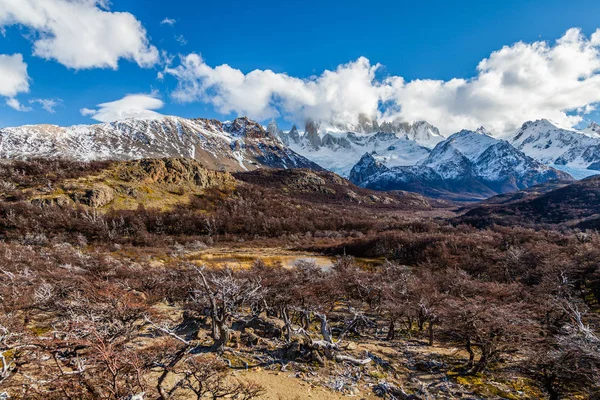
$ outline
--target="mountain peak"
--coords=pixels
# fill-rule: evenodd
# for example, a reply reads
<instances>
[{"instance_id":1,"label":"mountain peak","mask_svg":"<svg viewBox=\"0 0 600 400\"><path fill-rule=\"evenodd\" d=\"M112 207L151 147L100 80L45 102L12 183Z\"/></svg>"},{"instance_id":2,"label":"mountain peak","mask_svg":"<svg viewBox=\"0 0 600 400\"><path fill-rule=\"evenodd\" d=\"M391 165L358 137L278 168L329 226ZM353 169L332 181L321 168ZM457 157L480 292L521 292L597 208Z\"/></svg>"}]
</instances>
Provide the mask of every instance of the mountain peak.
<instances>
[{"instance_id":1,"label":"mountain peak","mask_svg":"<svg viewBox=\"0 0 600 400\"><path fill-rule=\"evenodd\" d=\"M600 124L597 123L593 121L588 125L587 130L592 131L598 133L600 133Z\"/></svg>"},{"instance_id":2,"label":"mountain peak","mask_svg":"<svg viewBox=\"0 0 600 400\"><path fill-rule=\"evenodd\" d=\"M492 136L492 133L487 129L483 126L481 126L474 132L481 134L487 135L488 136Z\"/></svg>"},{"instance_id":3,"label":"mountain peak","mask_svg":"<svg viewBox=\"0 0 600 400\"><path fill-rule=\"evenodd\" d=\"M554 129L558 128L557 124L556 124L551 121L547 119L543 118L544 119L540 119L526 122L522 125L521 130L524 130L532 128L545 129Z\"/></svg>"},{"instance_id":4,"label":"mountain peak","mask_svg":"<svg viewBox=\"0 0 600 400\"><path fill-rule=\"evenodd\" d=\"M271 135L264 129L262 125L257 122L252 120L245 116L243 117L237 117L234 121L224 124L224 127L227 132L239 137L260 138L265 138Z\"/></svg>"},{"instance_id":5,"label":"mountain peak","mask_svg":"<svg viewBox=\"0 0 600 400\"><path fill-rule=\"evenodd\" d=\"M280 130L276 121L274 119L272 120L271 120L267 126L267 127L266 131L275 136L279 135L280 131Z\"/></svg>"}]
</instances>

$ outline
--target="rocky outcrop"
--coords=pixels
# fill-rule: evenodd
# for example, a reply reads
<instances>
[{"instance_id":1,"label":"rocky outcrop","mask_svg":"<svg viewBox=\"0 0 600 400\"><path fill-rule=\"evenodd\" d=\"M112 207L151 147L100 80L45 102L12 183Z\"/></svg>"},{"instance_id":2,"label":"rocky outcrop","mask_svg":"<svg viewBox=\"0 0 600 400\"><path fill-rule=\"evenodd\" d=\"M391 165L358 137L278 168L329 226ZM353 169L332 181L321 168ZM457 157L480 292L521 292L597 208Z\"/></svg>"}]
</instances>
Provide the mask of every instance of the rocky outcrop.
<instances>
[{"instance_id":1,"label":"rocky outcrop","mask_svg":"<svg viewBox=\"0 0 600 400\"><path fill-rule=\"evenodd\" d=\"M198 161L182 158L166 158L164 159L146 159L127 162L118 165L118 175L121 180L132 182L139 182L151 184L173 185L177 186L186 185L192 185L200 188L204 188L216 186L229 186L234 184L235 180L231 174L227 172L215 171L204 167Z\"/></svg>"},{"instance_id":2,"label":"rocky outcrop","mask_svg":"<svg viewBox=\"0 0 600 400\"><path fill-rule=\"evenodd\" d=\"M100 208L110 203L115 197L115 191L107 185L101 184L96 184L92 187L73 187L70 191L69 196L74 202L94 208Z\"/></svg>"}]
</instances>

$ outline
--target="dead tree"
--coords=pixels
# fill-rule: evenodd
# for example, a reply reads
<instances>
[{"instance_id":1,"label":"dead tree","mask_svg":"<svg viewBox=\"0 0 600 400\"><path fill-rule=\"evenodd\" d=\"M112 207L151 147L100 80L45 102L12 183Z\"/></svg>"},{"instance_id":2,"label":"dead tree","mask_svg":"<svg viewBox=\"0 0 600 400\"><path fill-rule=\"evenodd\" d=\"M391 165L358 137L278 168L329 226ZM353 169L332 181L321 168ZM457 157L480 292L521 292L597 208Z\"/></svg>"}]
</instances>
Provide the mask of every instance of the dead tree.
<instances>
[{"instance_id":1,"label":"dead tree","mask_svg":"<svg viewBox=\"0 0 600 400\"><path fill-rule=\"evenodd\" d=\"M206 299L209 305L212 324L212 332L215 348L221 351L226 347L230 339L230 333L229 320L239 309L253 301L257 301L262 295L262 286L260 282L253 280L248 277L237 277L232 270L228 268L218 271L208 271L204 268L197 268L201 289L196 290L194 298L197 302Z\"/></svg>"}]
</instances>

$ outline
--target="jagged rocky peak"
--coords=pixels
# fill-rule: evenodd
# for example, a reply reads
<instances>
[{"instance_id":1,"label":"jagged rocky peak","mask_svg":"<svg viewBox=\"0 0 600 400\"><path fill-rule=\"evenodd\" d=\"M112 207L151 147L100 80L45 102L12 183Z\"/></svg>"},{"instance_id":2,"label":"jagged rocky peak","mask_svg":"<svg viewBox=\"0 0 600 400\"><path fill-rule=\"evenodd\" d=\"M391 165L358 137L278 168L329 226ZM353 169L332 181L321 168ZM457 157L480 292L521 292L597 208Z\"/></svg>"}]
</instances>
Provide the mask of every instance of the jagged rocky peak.
<instances>
[{"instance_id":1,"label":"jagged rocky peak","mask_svg":"<svg viewBox=\"0 0 600 400\"><path fill-rule=\"evenodd\" d=\"M310 146L316 149L320 147L322 143L319 133L320 124L312 119L307 119L305 127L305 136Z\"/></svg>"},{"instance_id":2,"label":"jagged rocky peak","mask_svg":"<svg viewBox=\"0 0 600 400\"><path fill-rule=\"evenodd\" d=\"M481 134L489 136L493 136L491 132L486 128L484 126L480 126L475 132Z\"/></svg>"},{"instance_id":3,"label":"jagged rocky peak","mask_svg":"<svg viewBox=\"0 0 600 400\"><path fill-rule=\"evenodd\" d=\"M600 124L599 124L595 122L592 122L588 125L587 130L590 131L600 134Z\"/></svg>"},{"instance_id":4,"label":"jagged rocky peak","mask_svg":"<svg viewBox=\"0 0 600 400\"><path fill-rule=\"evenodd\" d=\"M355 184L360 185L367 181L369 178L378 173L380 173L384 170L386 171L389 169L383 165L383 164L376 160L374 156L376 153L373 152L369 153L365 153L361 158L358 163L354 166L350 172L349 176L349 180Z\"/></svg>"},{"instance_id":5,"label":"jagged rocky peak","mask_svg":"<svg viewBox=\"0 0 600 400\"><path fill-rule=\"evenodd\" d=\"M287 134L291 142L298 142L300 139L300 135L296 125L293 125L291 129Z\"/></svg>"},{"instance_id":6,"label":"jagged rocky peak","mask_svg":"<svg viewBox=\"0 0 600 400\"><path fill-rule=\"evenodd\" d=\"M418 121L409 126L410 127L406 134L409 139L419 142L435 144L442 141L444 138L440 133L438 129L429 123L425 121Z\"/></svg>"},{"instance_id":7,"label":"jagged rocky peak","mask_svg":"<svg viewBox=\"0 0 600 400\"><path fill-rule=\"evenodd\" d=\"M208 129L212 129L216 130L223 131L223 124L224 123L219 120L215 119L201 118L190 119L192 121L203 126ZM163 117L166 118L173 118L171 117ZM116 122L111 123L116 125Z\"/></svg>"},{"instance_id":8,"label":"jagged rocky peak","mask_svg":"<svg viewBox=\"0 0 600 400\"><path fill-rule=\"evenodd\" d=\"M237 117L234 121L230 122L224 124L224 130L229 133L236 136L252 138L265 138L269 136L269 133L264 129L262 125L255 121L251 120L247 117Z\"/></svg>"},{"instance_id":9,"label":"jagged rocky peak","mask_svg":"<svg viewBox=\"0 0 600 400\"><path fill-rule=\"evenodd\" d=\"M554 129L558 129L558 126L550 120L543 118L544 119L540 119L526 122L522 125L521 130L525 130L535 128L539 130L547 129L545 130Z\"/></svg>"},{"instance_id":10,"label":"jagged rocky peak","mask_svg":"<svg viewBox=\"0 0 600 400\"><path fill-rule=\"evenodd\" d=\"M407 122L397 121L385 121L380 124L380 131L388 133L392 133L407 132L411 129L411 125Z\"/></svg>"},{"instance_id":11,"label":"jagged rocky peak","mask_svg":"<svg viewBox=\"0 0 600 400\"><path fill-rule=\"evenodd\" d=\"M378 132L380 129L379 125L376 119L365 114L359 114L358 119L357 131L360 133L371 133Z\"/></svg>"},{"instance_id":12,"label":"jagged rocky peak","mask_svg":"<svg viewBox=\"0 0 600 400\"><path fill-rule=\"evenodd\" d=\"M282 132L279 128L277 123L274 119L270 121L267 127L267 132L273 136L280 136Z\"/></svg>"}]
</instances>

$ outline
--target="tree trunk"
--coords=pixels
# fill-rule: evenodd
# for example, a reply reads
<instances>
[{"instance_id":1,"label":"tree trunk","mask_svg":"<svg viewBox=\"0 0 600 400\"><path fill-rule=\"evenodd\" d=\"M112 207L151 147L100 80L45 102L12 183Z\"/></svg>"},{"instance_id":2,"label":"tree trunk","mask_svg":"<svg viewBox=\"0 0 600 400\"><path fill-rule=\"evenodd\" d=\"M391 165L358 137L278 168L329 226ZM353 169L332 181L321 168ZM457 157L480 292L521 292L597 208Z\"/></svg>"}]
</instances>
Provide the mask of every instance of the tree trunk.
<instances>
[{"instance_id":1,"label":"tree trunk","mask_svg":"<svg viewBox=\"0 0 600 400\"><path fill-rule=\"evenodd\" d=\"M315 315L321 322L321 333L324 340L329 343L333 343L333 339L332 338L330 329L328 324L326 315L325 314L321 314L315 313Z\"/></svg>"},{"instance_id":2,"label":"tree trunk","mask_svg":"<svg viewBox=\"0 0 600 400\"><path fill-rule=\"evenodd\" d=\"M434 324L432 320L430 320L429 323L428 327L429 337L428 344L429 346L433 346L434 338Z\"/></svg>"},{"instance_id":3,"label":"tree trunk","mask_svg":"<svg viewBox=\"0 0 600 400\"><path fill-rule=\"evenodd\" d=\"M485 370L486 369L490 359L490 350L485 347L481 347L481 355L477 363L472 371L473 375L481 372Z\"/></svg>"},{"instance_id":4,"label":"tree trunk","mask_svg":"<svg viewBox=\"0 0 600 400\"><path fill-rule=\"evenodd\" d=\"M553 376L546 376L548 375L544 376L544 386L549 396L549 400L559 400L560 396L558 392L555 387L554 382L555 380Z\"/></svg>"},{"instance_id":5,"label":"tree trunk","mask_svg":"<svg viewBox=\"0 0 600 400\"><path fill-rule=\"evenodd\" d=\"M211 313L211 324L213 341L216 342L220 339L218 327L217 318L215 311L213 310Z\"/></svg>"},{"instance_id":6,"label":"tree trunk","mask_svg":"<svg viewBox=\"0 0 600 400\"><path fill-rule=\"evenodd\" d=\"M305 311L305 312L302 313L302 325L304 330L308 331L310 323L310 312Z\"/></svg>"},{"instance_id":7,"label":"tree trunk","mask_svg":"<svg viewBox=\"0 0 600 400\"><path fill-rule=\"evenodd\" d=\"M466 350L469 354L469 360L467 366L467 367L469 370L473 368L475 354L472 348L471 339L470 337L467 337L466 346Z\"/></svg>"},{"instance_id":8,"label":"tree trunk","mask_svg":"<svg viewBox=\"0 0 600 400\"><path fill-rule=\"evenodd\" d=\"M214 347L219 350L222 350L229 342L231 336L230 331L225 322L225 318L217 320L217 325L219 337L218 339L214 341Z\"/></svg>"},{"instance_id":9,"label":"tree trunk","mask_svg":"<svg viewBox=\"0 0 600 400\"><path fill-rule=\"evenodd\" d=\"M386 340L390 341L395 339L395 320L391 318L390 322L387 335Z\"/></svg>"},{"instance_id":10,"label":"tree trunk","mask_svg":"<svg viewBox=\"0 0 600 400\"><path fill-rule=\"evenodd\" d=\"M287 310L285 307L281 307L281 314L283 321L284 319L286 334L286 339L289 344L292 340L292 328L290 319L289 319Z\"/></svg>"}]
</instances>

